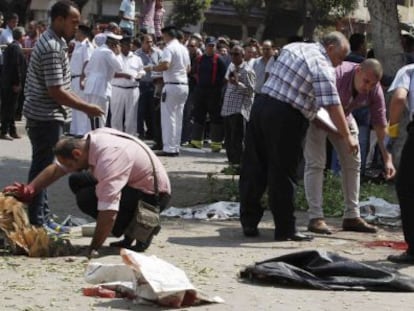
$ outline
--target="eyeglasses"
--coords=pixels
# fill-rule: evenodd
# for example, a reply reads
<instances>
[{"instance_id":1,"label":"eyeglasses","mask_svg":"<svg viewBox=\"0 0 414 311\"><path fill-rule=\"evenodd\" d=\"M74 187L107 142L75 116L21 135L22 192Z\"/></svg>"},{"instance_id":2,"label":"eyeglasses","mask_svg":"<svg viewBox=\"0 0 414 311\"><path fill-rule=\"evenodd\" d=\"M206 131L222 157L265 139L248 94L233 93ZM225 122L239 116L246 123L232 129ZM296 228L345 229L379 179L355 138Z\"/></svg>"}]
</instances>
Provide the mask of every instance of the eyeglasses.
<instances>
[{"instance_id":1,"label":"eyeglasses","mask_svg":"<svg viewBox=\"0 0 414 311\"><path fill-rule=\"evenodd\" d=\"M193 48L197 47L194 45L189 45L188 47Z\"/></svg>"},{"instance_id":2,"label":"eyeglasses","mask_svg":"<svg viewBox=\"0 0 414 311\"><path fill-rule=\"evenodd\" d=\"M263 50L271 50L271 48L265 47L263 48L261 49Z\"/></svg>"},{"instance_id":3,"label":"eyeglasses","mask_svg":"<svg viewBox=\"0 0 414 311\"><path fill-rule=\"evenodd\" d=\"M242 54L238 52L233 52L229 54L233 56L238 56Z\"/></svg>"}]
</instances>

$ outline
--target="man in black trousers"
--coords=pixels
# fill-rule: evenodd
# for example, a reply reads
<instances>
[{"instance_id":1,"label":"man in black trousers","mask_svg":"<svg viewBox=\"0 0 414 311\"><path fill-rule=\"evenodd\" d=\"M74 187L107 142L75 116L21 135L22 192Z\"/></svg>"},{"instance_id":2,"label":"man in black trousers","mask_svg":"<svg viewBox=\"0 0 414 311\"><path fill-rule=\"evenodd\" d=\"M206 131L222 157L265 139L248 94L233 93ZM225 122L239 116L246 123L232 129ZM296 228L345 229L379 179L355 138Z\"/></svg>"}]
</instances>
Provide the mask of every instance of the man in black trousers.
<instances>
[{"instance_id":1,"label":"man in black trousers","mask_svg":"<svg viewBox=\"0 0 414 311\"><path fill-rule=\"evenodd\" d=\"M24 82L27 68L26 59L22 49L22 44L25 33L24 27L17 27L12 30L13 42L7 46L3 54L3 69L1 77L1 95L2 99L1 112L1 118L0 139L9 140L20 138L20 137L17 133L15 123L15 115L18 104L19 96L23 90L22 86Z\"/></svg>"}]
</instances>

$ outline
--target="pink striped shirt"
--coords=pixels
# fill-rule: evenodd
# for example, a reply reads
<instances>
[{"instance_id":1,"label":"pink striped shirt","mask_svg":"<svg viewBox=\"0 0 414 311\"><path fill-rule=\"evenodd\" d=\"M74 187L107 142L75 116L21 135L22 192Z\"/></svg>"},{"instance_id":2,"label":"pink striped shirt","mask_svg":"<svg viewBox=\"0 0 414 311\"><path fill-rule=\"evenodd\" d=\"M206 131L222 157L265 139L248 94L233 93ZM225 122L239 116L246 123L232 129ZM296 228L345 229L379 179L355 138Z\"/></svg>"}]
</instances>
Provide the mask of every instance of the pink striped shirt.
<instances>
[{"instance_id":1,"label":"pink striped shirt","mask_svg":"<svg viewBox=\"0 0 414 311\"><path fill-rule=\"evenodd\" d=\"M146 150L150 153L157 172L158 186L160 193L171 193L171 188L167 172L157 157L145 143L139 144L133 139L137 139L122 132L108 128L100 128L86 134L90 137L89 154L89 163L93 174L97 180L96 193L98 200L98 210L118 210L121 193L122 188L127 185L133 188L138 189L145 193L154 194L154 182L152 165ZM126 139L117 135L128 137L132 139Z\"/></svg>"}]
</instances>

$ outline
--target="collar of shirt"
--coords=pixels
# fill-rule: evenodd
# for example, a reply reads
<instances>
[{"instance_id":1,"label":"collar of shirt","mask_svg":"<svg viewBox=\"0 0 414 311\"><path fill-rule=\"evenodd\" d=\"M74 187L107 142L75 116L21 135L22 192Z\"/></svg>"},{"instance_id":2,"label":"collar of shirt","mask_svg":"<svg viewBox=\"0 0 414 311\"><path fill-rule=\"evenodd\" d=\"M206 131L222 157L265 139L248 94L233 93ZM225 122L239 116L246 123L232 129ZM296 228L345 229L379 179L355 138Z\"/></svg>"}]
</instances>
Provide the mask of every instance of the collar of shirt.
<instances>
[{"instance_id":1,"label":"collar of shirt","mask_svg":"<svg viewBox=\"0 0 414 311\"><path fill-rule=\"evenodd\" d=\"M167 43L166 44L167 47L174 44L179 44L178 39L174 38Z\"/></svg>"},{"instance_id":2,"label":"collar of shirt","mask_svg":"<svg viewBox=\"0 0 414 311\"><path fill-rule=\"evenodd\" d=\"M324 55L330 65L333 67L332 61L331 61L330 57L329 57L327 52L325 48L321 43L317 43L317 45L322 54Z\"/></svg>"},{"instance_id":3,"label":"collar of shirt","mask_svg":"<svg viewBox=\"0 0 414 311\"><path fill-rule=\"evenodd\" d=\"M49 34L55 38L55 39L61 43L63 48L65 49L66 48L67 50L67 43L65 39L61 37L57 36L57 35L51 27L49 26L47 30Z\"/></svg>"},{"instance_id":4,"label":"collar of shirt","mask_svg":"<svg viewBox=\"0 0 414 311\"><path fill-rule=\"evenodd\" d=\"M121 54L123 58L131 58L135 55L134 54L132 51L128 51L130 52L126 55L125 56L122 52Z\"/></svg>"},{"instance_id":5,"label":"collar of shirt","mask_svg":"<svg viewBox=\"0 0 414 311\"><path fill-rule=\"evenodd\" d=\"M238 66L233 63L232 63L235 69L238 70L243 69L248 65L246 61L242 61L242 63Z\"/></svg>"}]
</instances>

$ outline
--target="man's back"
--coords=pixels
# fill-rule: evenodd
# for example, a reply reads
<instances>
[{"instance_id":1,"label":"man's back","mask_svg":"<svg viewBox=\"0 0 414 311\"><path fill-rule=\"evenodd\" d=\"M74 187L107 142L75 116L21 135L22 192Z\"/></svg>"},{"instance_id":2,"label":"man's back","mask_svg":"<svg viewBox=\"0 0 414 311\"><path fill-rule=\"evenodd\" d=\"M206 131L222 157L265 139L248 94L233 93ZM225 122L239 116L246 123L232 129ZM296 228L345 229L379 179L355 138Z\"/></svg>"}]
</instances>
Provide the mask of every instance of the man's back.
<instances>
[{"instance_id":1,"label":"man's back","mask_svg":"<svg viewBox=\"0 0 414 311\"><path fill-rule=\"evenodd\" d=\"M187 69L190 65L189 53L187 49L175 39L174 39L164 48L162 60L166 60L170 62L170 66L169 69L163 72L163 77L165 82L178 82L187 83Z\"/></svg>"}]
</instances>

